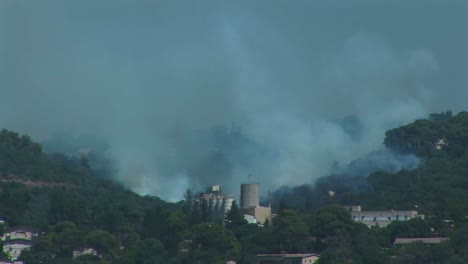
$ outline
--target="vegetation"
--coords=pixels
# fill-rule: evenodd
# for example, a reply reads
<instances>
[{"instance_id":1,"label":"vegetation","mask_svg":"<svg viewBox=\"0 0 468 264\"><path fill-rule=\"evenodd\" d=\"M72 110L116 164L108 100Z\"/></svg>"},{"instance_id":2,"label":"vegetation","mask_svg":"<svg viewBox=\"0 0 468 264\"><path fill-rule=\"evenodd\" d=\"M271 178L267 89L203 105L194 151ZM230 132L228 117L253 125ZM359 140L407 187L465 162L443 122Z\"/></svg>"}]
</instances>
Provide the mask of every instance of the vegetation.
<instances>
[{"instance_id":1,"label":"vegetation","mask_svg":"<svg viewBox=\"0 0 468 264\"><path fill-rule=\"evenodd\" d=\"M453 239L466 233L468 210L468 112L462 112L455 116L449 111L441 114L432 114L428 120L418 120L408 125L390 130L386 133L385 144L389 150L404 154L414 153L421 159L422 165L411 171L404 170L394 173L378 171L368 176L333 175L319 179L314 185L305 185L292 188L285 187L275 192L274 200L277 207L289 207L306 214L334 204L347 205L360 205L367 210L417 210L426 216L426 220L414 220L407 222L396 222L386 228L375 230L365 230L354 237L350 231L345 232L351 239L349 243L351 247L344 259L352 260L356 263L384 263L383 258L389 263L468 263L466 248L457 251ZM381 248L390 248L394 237L430 237L432 236L451 236L451 242L445 242L429 249L425 246L419 245L382 251ZM345 252L332 250L332 254L327 255L331 247L323 247L321 263L342 263L336 257ZM313 228L323 230L327 220ZM333 196L328 192L333 190ZM374 248L375 252L368 254Z\"/></svg>"},{"instance_id":2,"label":"vegetation","mask_svg":"<svg viewBox=\"0 0 468 264\"><path fill-rule=\"evenodd\" d=\"M40 228L42 233L30 251L23 253L21 257L27 263L123 263L224 263L228 260L235 260L239 263L255 263L255 255L260 253L297 252L315 252L321 254L320 263L468 263L468 113L461 113L455 116L447 112L387 132L385 142L387 148L404 153L416 153L424 162L416 170L395 173L375 172L370 177L334 175L320 179L314 186L306 185L276 192L276 207L278 214L274 221L262 227L245 222L236 204L228 214L225 223L211 223L203 213L193 210L192 193L186 192L186 200L178 203L167 203L156 197L141 197L119 186L91 169L87 160L58 154L46 155L39 144L32 142L29 137L5 130L0 132L0 216L7 217L9 226L26 225ZM352 221L349 212L339 206L344 204L360 204L366 209L416 209L426 215L426 220L415 219L404 222L395 222L384 228L370 228ZM427 237L448 236L450 240L431 246L416 243L401 247L391 245L396 237ZM73 251L90 247L96 249L100 255L73 258ZM442 139L442 143L438 149L436 145Z\"/></svg>"}]
</instances>

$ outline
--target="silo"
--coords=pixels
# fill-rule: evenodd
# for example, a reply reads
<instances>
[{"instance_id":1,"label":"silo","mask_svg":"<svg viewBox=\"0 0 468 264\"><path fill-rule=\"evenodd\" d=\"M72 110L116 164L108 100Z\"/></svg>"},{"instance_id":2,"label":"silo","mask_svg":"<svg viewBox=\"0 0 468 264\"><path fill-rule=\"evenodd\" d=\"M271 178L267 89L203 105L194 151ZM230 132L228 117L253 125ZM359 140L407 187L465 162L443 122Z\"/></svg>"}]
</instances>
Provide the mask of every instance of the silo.
<instances>
[{"instance_id":1,"label":"silo","mask_svg":"<svg viewBox=\"0 0 468 264\"><path fill-rule=\"evenodd\" d=\"M225 214L231 210L232 204L234 200L233 197L227 196L225 196L223 202L223 208L224 214Z\"/></svg>"},{"instance_id":2,"label":"silo","mask_svg":"<svg viewBox=\"0 0 468 264\"><path fill-rule=\"evenodd\" d=\"M259 207L259 187L258 183L249 183L247 184L241 184L241 208L246 208Z\"/></svg>"}]
</instances>

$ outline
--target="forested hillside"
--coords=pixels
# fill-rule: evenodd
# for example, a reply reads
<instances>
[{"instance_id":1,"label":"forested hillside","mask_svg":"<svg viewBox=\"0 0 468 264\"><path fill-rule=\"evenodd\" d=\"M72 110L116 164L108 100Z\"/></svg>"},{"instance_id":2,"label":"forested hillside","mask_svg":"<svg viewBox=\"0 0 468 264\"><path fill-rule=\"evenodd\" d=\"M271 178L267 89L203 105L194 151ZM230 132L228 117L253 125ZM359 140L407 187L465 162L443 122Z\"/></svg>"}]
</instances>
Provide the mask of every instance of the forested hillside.
<instances>
[{"instance_id":1,"label":"forested hillside","mask_svg":"<svg viewBox=\"0 0 468 264\"><path fill-rule=\"evenodd\" d=\"M227 217L226 226L207 222L204 216L193 210L189 202L167 203L156 197L141 197L102 177L91 169L85 156L80 159L58 154L48 155L28 137L6 130L0 131L0 217L6 217L9 226L26 225L39 228L42 234L30 251L19 257L27 263L145 263L224 263L228 260L235 260L239 263L255 263L255 255L260 253L297 252L315 252L321 254L320 263L468 263L468 113L461 113L452 117L450 113L443 113L387 132L385 144L391 151L417 154L421 161L420 167L414 170L394 173L376 172L368 176L334 175L322 178L313 185L284 188L276 192L275 206L278 216L265 227L247 224L235 205ZM406 210L414 209L426 215L426 220L416 219L405 222L395 222L384 228L370 228L352 221L349 213L339 205L361 204L365 209ZM403 247L391 246L395 237L450 237L448 241L429 247L418 243ZM88 256L72 259L72 250L91 247L97 250L101 256Z\"/></svg>"},{"instance_id":2,"label":"forested hillside","mask_svg":"<svg viewBox=\"0 0 468 264\"><path fill-rule=\"evenodd\" d=\"M386 133L385 144L388 149L401 154L414 153L421 159L421 165L415 170L403 170L396 173L375 172L367 177L352 175L332 175L321 178L313 185L306 185L294 187L284 187L274 193L277 208L284 206L306 213L332 204L349 205L360 205L367 210L416 210L427 216L425 221L410 221L411 223L395 223L384 229L372 230L374 243L391 240L397 236L405 237L454 236L452 241L427 250L421 245L388 254L404 254L392 260L388 259L387 263L466 263L468 259L468 248L466 247L468 239L467 223L468 211L468 112L462 112L454 117L450 111L439 114L432 114L429 119L420 120L402 127L390 130ZM365 258L355 263L383 263L383 261L367 262ZM442 253L447 254L442 259L432 255ZM398 234L388 235L396 230ZM333 261L323 263L342 263ZM354 254L359 252L353 249ZM379 240L386 236L385 240ZM378 247L386 247L382 244Z\"/></svg>"},{"instance_id":3,"label":"forested hillside","mask_svg":"<svg viewBox=\"0 0 468 264\"><path fill-rule=\"evenodd\" d=\"M390 151L403 154L414 153L420 158L421 165L416 169L410 171L402 170L396 173L388 173L380 171L375 172L367 177L360 175L332 175L321 178L313 185L305 185L292 188L286 187L277 191L276 195L277 205L281 199L289 206L301 210L307 210L317 208L329 204L360 204L369 209L375 209L392 208L397 209L418 207L422 213L448 215L457 212L468 212L468 112L463 112L453 117L450 112L439 114L432 114L430 119L418 120L411 124L390 130L386 133L385 144ZM328 190L333 191L336 195L330 196Z\"/></svg>"},{"instance_id":4,"label":"forested hillside","mask_svg":"<svg viewBox=\"0 0 468 264\"><path fill-rule=\"evenodd\" d=\"M47 155L43 153L39 144L32 142L30 138L4 129L0 134L0 216L6 217L9 226L24 225L40 228L43 233L33 249L22 257L28 263L101 263L117 263L117 259L123 263L134 263L132 259L137 259L142 252L153 252L147 260L166 259L168 252L173 253L180 239L177 233L186 227L169 227L165 220L172 219L171 225L178 225L177 220L185 218L176 204L166 203L156 197L141 197L108 180L102 179L91 171L85 158L78 159L59 154ZM97 248L103 259L98 258L72 262L72 250L87 247ZM171 232L171 235L153 235L159 232Z\"/></svg>"}]
</instances>

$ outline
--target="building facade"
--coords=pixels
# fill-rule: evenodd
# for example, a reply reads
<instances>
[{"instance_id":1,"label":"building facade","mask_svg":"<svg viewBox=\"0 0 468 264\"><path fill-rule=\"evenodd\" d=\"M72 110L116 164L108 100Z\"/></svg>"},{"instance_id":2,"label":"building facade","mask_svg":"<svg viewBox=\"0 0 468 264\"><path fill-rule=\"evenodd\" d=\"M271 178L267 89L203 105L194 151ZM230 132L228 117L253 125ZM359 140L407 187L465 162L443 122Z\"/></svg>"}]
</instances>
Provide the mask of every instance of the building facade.
<instances>
[{"instance_id":1,"label":"building facade","mask_svg":"<svg viewBox=\"0 0 468 264\"><path fill-rule=\"evenodd\" d=\"M27 240L21 240L15 239L17 240L13 240L5 241L3 247L3 252L7 254L9 257L9 259L14 261L18 259L21 254L24 250L28 250L32 247L33 243L33 241Z\"/></svg>"},{"instance_id":2,"label":"building facade","mask_svg":"<svg viewBox=\"0 0 468 264\"><path fill-rule=\"evenodd\" d=\"M257 260L257 264L313 264L319 259L320 255L312 253L286 253L284 254L260 254L256 256Z\"/></svg>"},{"instance_id":3,"label":"building facade","mask_svg":"<svg viewBox=\"0 0 468 264\"><path fill-rule=\"evenodd\" d=\"M413 243L422 243L428 245L435 244L439 244L442 242L449 240L449 238L447 237L430 237L426 238L396 238L393 244L394 245L405 245Z\"/></svg>"},{"instance_id":4,"label":"building facade","mask_svg":"<svg viewBox=\"0 0 468 264\"><path fill-rule=\"evenodd\" d=\"M362 223L369 227L385 227L394 221L407 221L416 218L424 219L424 215L420 215L417 211L413 210L406 210L374 211L362 211L360 206L345 206L345 209L349 210L351 215L352 219L356 222Z\"/></svg>"},{"instance_id":5,"label":"building facade","mask_svg":"<svg viewBox=\"0 0 468 264\"><path fill-rule=\"evenodd\" d=\"M79 257L88 255L89 256L96 256L101 257L98 252L98 251L93 248L81 248L83 249L78 249L73 251L73 259L75 259Z\"/></svg>"},{"instance_id":6,"label":"building facade","mask_svg":"<svg viewBox=\"0 0 468 264\"><path fill-rule=\"evenodd\" d=\"M32 246L34 244L34 240L38 237L39 233L39 229L23 226L19 226L6 229L2 238L4 242L3 243L3 252L8 255L9 259L15 263L21 263L20 261L16 261L24 250L29 250Z\"/></svg>"},{"instance_id":7,"label":"building facade","mask_svg":"<svg viewBox=\"0 0 468 264\"><path fill-rule=\"evenodd\" d=\"M244 218L247 220L251 218L255 219L257 224L262 225L266 222L271 223L272 219L271 207L262 207L259 202L260 198L260 191L258 183L246 183L241 185L241 210L244 215Z\"/></svg>"},{"instance_id":8,"label":"building facade","mask_svg":"<svg viewBox=\"0 0 468 264\"><path fill-rule=\"evenodd\" d=\"M244 184L241 184L241 202L240 206L242 209L259 207L259 187L258 183L248 183Z\"/></svg>"},{"instance_id":9,"label":"building facade","mask_svg":"<svg viewBox=\"0 0 468 264\"><path fill-rule=\"evenodd\" d=\"M232 196L222 193L221 185L214 185L209 187L205 193L201 193L199 198L196 202L198 203L198 208L195 208L195 210L202 210L200 211L206 210L206 213L209 213L210 217L210 220L216 222L224 219L227 213L231 209L234 199Z\"/></svg>"},{"instance_id":10,"label":"building facade","mask_svg":"<svg viewBox=\"0 0 468 264\"><path fill-rule=\"evenodd\" d=\"M269 207L256 207L254 208L250 208L242 209L242 210L245 215L249 215L253 216L256 220L258 224L265 224L265 222L272 223L272 217L271 208Z\"/></svg>"},{"instance_id":11,"label":"building facade","mask_svg":"<svg viewBox=\"0 0 468 264\"><path fill-rule=\"evenodd\" d=\"M14 227L6 229L4 233L3 238L4 241L11 240L19 239L28 240L33 240L37 238L39 234L39 230L35 228L23 226L16 226L18 227Z\"/></svg>"}]
</instances>

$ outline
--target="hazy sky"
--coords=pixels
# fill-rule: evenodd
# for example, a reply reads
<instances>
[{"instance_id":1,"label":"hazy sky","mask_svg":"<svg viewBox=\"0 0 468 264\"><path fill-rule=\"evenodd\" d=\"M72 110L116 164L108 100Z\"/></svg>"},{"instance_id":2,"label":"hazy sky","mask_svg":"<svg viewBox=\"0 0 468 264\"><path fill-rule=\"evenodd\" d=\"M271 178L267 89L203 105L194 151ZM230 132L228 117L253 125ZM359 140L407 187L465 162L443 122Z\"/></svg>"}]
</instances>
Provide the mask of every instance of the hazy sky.
<instances>
[{"instance_id":1,"label":"hazy sky","mask_svg":"<svg viewBox=\"0 0 468 264\"><path fill-rule=\"evenodd\" d=\"M344 164L382 146L385 130L430 114L451 109L456 112L468 109L468 2L463 0L330 1L268 0L244 1L149 1L120 0L40 1L2 0L0 4L0 126L30 134L39 141L58 131L93 134L109 141L109 154L119 165L117 179L138 192L159 195L169 199L177 199L186 187L198 188L210 184L222 183L232 192L237 192L239 183L251 172L264 189L286 184L309 183L328 172L334 161ZM233 122L240 127L243 134L268 154L255 154L245 150L229 157L229 172L202 177L191 172L206 161L212 149L203 136L213 127L223 125L230 127ZM337 122L349 114L358 117L362 127L361 136L356 140ZM241 153L250 153L251 165L238 161Z\"/></svg>"}]
</instances>

